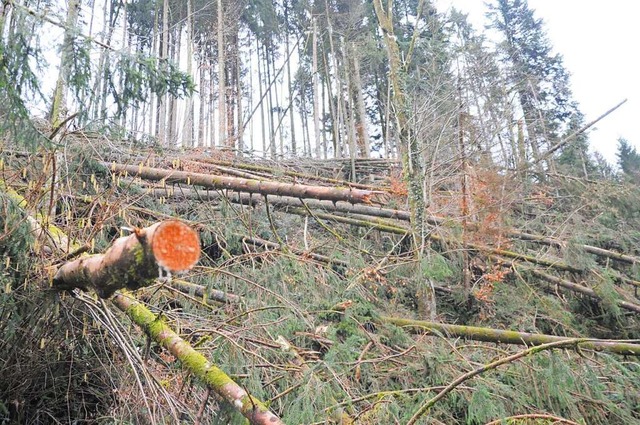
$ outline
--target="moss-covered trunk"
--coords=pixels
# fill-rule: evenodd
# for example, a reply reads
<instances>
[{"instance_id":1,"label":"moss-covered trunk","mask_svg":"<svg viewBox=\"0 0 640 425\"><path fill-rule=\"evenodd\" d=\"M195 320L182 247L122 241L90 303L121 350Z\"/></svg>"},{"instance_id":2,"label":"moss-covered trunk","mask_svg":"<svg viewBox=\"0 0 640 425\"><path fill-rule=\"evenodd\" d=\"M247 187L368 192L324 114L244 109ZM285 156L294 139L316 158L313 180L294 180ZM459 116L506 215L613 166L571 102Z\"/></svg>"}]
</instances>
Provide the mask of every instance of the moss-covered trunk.
<instances>
[{"instance_id":1,"label":"moss-covered trunk","mask_svg":"<svg viewBox=\"0 0 640 425\"><path fill-rule=\"evenodd\" d=\"M185 341L164 322L151 312L141 303L132 298L122 294L118 294L113 299L114 304L123 311L153 339L164 347L173 355L182 362L184 368L191 372L212 390L249 420L252 425L273 425L284 424L281 420L271 412L261 401L250 395L238 384L234 381L223 371L215 365L211 363L201 354Z\"/></svg>"}]
</instances>

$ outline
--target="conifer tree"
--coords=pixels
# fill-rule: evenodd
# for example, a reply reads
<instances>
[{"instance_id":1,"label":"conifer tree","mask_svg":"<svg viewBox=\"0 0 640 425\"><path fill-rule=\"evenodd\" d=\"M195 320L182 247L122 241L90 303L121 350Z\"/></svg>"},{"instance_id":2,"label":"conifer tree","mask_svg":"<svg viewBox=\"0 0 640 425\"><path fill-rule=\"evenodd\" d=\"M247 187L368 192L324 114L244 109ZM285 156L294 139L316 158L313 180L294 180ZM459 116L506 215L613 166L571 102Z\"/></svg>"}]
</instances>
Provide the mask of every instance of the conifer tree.
<instances>
[{"instance_id":1,"label":"conifer tree","mask_svg":"<svg viewBox=\"0 0 640 425\"><path fill-rule=\"evenodd\" d=\"M640 155L634 147L624 138L620 138L618 141L618 149L616 155L618 159L618 165L622 172L623 176L635 182L640 182Z\"/></svg>"},{"instance_id":2,"label":"conifer tree","mask_svg":"<svg viewBox=\"0 0 640 425\"><path fill-rule=\"evenodd\" d=\"M503 40L499 47L506 65L510 84L518 96L519 105L523 115L529 144L534 162L539 162L544 149L552 145L567 129L572 119L575 120L579 114L577 103L573 101L569 83L569 75L564 67L562 56L552 52L552 46L545 32L542 20L535 17L534 10L529 7L527 0L497 0L490 8L488 15L491 20L491 27L501 33Z\"/></svg>"}]
</instances>

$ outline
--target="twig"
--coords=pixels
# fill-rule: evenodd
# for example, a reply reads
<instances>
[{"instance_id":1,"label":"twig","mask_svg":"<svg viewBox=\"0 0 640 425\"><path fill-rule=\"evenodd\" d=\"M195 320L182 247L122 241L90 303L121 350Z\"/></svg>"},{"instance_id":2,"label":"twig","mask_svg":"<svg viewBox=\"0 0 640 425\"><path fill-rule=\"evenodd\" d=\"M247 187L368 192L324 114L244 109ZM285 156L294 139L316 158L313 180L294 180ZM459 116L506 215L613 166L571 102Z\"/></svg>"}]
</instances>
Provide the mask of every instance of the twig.
<instances>
[{"instance_id":1,"label":"twig","mask_svg":"<svg viewBox=\"0 0 640 425\"><path fill-rule=\"evenodd\" d=\"M526 419L545 419L554 421L554 422L571 425L581 425L576 422L548 414L522 414L499 419L489 422L484 425L498 425L502 424L511 420Z\"/></svg>"},{"instance_id":2,"label":"twig","mask_svg":"<svg viewBox=\"0 0 640 425\"><path fill-rule=\"evenodd\" d=\"M194 425L199 425L208 402L210 395L210 388L206 387L205 397L198 412L194 422Z\"/></svg>"}]
</instances>

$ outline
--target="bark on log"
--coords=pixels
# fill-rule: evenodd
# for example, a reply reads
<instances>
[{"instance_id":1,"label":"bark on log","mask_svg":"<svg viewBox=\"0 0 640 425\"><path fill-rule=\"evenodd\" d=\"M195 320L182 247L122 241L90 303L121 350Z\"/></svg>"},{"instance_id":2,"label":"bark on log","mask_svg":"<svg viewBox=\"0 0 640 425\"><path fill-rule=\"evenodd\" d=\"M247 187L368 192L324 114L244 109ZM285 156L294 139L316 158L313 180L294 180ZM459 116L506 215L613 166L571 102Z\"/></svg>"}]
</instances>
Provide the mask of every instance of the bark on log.
<instances>
[{"instance_id":1,"label":"bark on log","mask_svg":"<svg viewBox=\"0 0 640 425\"><path fill-rule=\"evenodd\" d=\"M595 246L584 244L577 244L576 246L586 252L603 257L609 258L630 264L640 263L640 259L634 256L616 252ZM559 248L564 248L564 243L559 240L542 236L512 230L507 233L510 237L554 247Z\"/></svg>"},{"instance_id":2,"label":"bark on log","mask_svg":"<svg viewBox=\"0 0 640 425\"><path fill-rule=\"evenodd\" d=\"M597 300L602 300L602 297L597 294L593 289L581 285L534 269L531 269L530 272L535 276L566 289L588 296ZM622 308L636 313L640 313L640 305L624 300L615 300L615 303Z\"/></svg>"},{"instance_id":3,"label":"bark on log","mask_svg":"<svg viewBox=\"0 0 640 425\"><path fill-rule=\"evenodd\" d=\"M302 200L298 198L287 196L279 196L273 195L268 197L268 202L274 206L283 208L290 207L303 207L305 203L309 208L353 214L402 220L409 221L409 213L401 210L384 208L359 204L355 205L347 202L337 202L309 199ZM171 197L189 199L204 201L216 201L225 196L230 202L245 205L250 205L255 206L264 202L264 198L244 193L233 192L227 194L216 191L203 191L180 187L175 187L159 188L155 187L146 189L155 197L163 197L167 198Z\"/></svg>"},{"instance_id":4,"label":"bark on log","mask_svg":"<svg viewBox=\"0 0 640 425\"><path fill-rule=\"evenodd\" d=\"M382 192L363 190L352 188L341 188L295 184L220 176L174 170L169 170L132 165L102 162L102 164L113 172L125 173L129 175L157 181L162 180L168 183L183 183L197 185L210 188L232 190L241 192L258 193L265 195L279 195L335 201L346 201L352 203L372 203L376 195L382 194Z\"/></svg>"},{"instance_id":5,"label":"bark on log","mask_svg":"<svg viewBox=\"0 0 640 425\"><path fill-rule=\"evenodd\" d=\"M260 172L265 172L275 176L281 174L287 176L306 180L317 181L334 185L350 187L367 190L380 190L389 191L385 188L375 188L369 185L351 182L348 181L307 174L295 171L272 168L256 164L216 160L211 158L197 157L190 157L189 160L198 161L210 164Z\"/></svg>"},{"instance_id":6,"label":"bark on log","mask_svg":"<svg viewBox=\"0 0 640 425\"><path fill-rule=\"evenodd\" d=\"M465 338L479 341L510 344L531 346L535 346L554 342L575 340L571 338L542 334L538 334L480 327L456 325L400 318L381 316L378 320L382 323L392 324L401 327L405 327L414 332L421 332L438 333L451 338ZM606 351L623 355L640 356L640 345L621 341L597 340L590 340L579 344L580 348L598 351Z\"/></svg>"},{"instance_id":7,"label":"bark on log","mask_svg":"<svg viewBox=\"0 0 640 425\"><path fill-rule=\"evenodd\" d=\"M26 219L30 226L37 243L36 247L41 245L49 247L54 252L67 250L70 248L77 248L69 239L67 235L59 228L51 223L41 213L34 211L29 205L26 199L11 187L7 185L5 181L0 178L0 190L4 192L10 198L15 202L17 206L23 209L28 213ZM49 223L45 225L42 223Z\"/></svg>"},{"instance_id":8,"label":"bark on log","mask_svg":"<svg viewBox=\"0 0 640 425\"><path fill-rule=\"evenodd\" d=\"M391 209L361 205L354 205L349 203L313 200L305 200L308 208L347 213L409 221L410 217L409 212L403 210ZM156 196L183 196L190 199L210 200L219 199L222 195L216 192L198 192L186 188L168 189L154 188L150 191ZM586 244L578 244L577 247L588 253L603 257L612 259L630 264L640 263L640 258L631 255L625 254ZM559 248L564 248L564 243L557 239L511 230L506 233L509 237ZM271 196L268 201L275 206L282 207L292 206L297 207L303 207L302 201L298 198L283 196ZM233 193L226 196L231 202L246 205L257 205L261 200L244 193ZM427 218L427 222L434 226L441 226L453 221L441 217L431 216ZM624 283L639 286L637 281L622 279ZM477 230L477 226L471 224L468 228Z\"/></svg>"},{"instance_id":9,"label":"bark on log","mask_svg":"<svg viewBox=\"0 0 640 425\"><path fill-rule=\"evenodd\" d=\"M566 290L572 291L592 298L601 301L602 297L594 290L586 286L560 278L530 267L524 267L521 265L512 261L505 259L499 256L490 256L493 258L501 262L503 266L520 269L520 270L529 272L534 276L558 286ZM619 307L636 313L640 313L640 305L626 300L619 299L614 301ZM556 291L552 288L546 291L555 294Z\"/></svg>"},{"instance_id":10,"label":"bark on log","mask_svg":"<svg viewBox=\"0 0 640 425\"><path fill-rule=\"evenodd\" d=\"M497 255L525 262L544 266L560 270L578 273L584 272L584 270L579 268L574 267L554 259L538 258L533 256L473 243L463 243L466 248L482 253ZM384 232L405 235L409 234L409 230L392 223L380 222L340 216L324 213L313 213L313 216L319 219L329 220L361 227L367 227ZM459 244L463 242L431 233L426 237L431 240L444 242L448 244ZM299 215L306 216L312 215L305 208L289 208L287 212Z\"/></svg>"},{"instance_id":11,"label":"bark on log","mask_svg":"<svg viewBox=\"0 0 640 425\"><path fill-rule=\"evenodd\" d=\"M113 299L114 304L124 312L152 338L182 362L183 367L192 373L235 409L248 419L251 424L258 425L285 425L282 421L267 408L264 403L249 394L223 371L215 365L211 363L201 354L169 327L164 320L160 320L141 303L130 297L118 293Z\"/></svg>"},{"instance_id":12,"label":"bark on log","mask_svg":"<svg viewBox=\"0 0 640 425\"><path fill-rule=\"evenodd\" d=\"M240 296L215 289L209 289L205 286L196 284L180 279L172 279L170 286L178 291L188 295L192 293L194 295L207 300L211 300L222 303L227 303L231 304L240 302L241 300Z\"/></svg>"},{"instance_id":13,"label":"bark on log","mask_svg":"<svg viewBox=\"0 0 640 425\"><path fill-rule=\"evenodd\" d=\"M268 409L261 401L250 395L219 368L209 362L187 342L180 338L164 321L159 319L141 303L130 297L118 294L112 300L117 307L123 311L137 324L147 331L154 340L162 345L182 362L182 366L200 379L209 387L248 419L252 425L285 425L282 421L272 413ZM153 240L147 231L154 226L155 237L162 236L165 230L169 232L167 236L184 234L187 230L194 233L186 236L187 240L194 235L197 242L197 256L189 268L196 262L200 253L198 235L182 223L171 219L170 223L178 223L186 228L176 228L173 224L160 232L158 228L165 222L157 223L134 234L116 241L136 237L144 232L147 246L153 245ZM174 238L166 238L156 246L160 255L160 263L167 267L171 267L185 261L178 261L167 251L163 251L168 247L165 243L175 243ZM186 254L177 256L187 260L194 255L188 248ZM76 250L81 246L71 243L69 248ZM106 254L87 258L101 257L106 260L109 249ZM138 248L133 251L139 253L145 251ZM63 268L79 261L79 259L71 263L67 263ZM81 277L77 274L81 270L75 269L76 277ZM61 231L62 237L69 238ZM190 248L190 244L185 247Z\"/></svg>"},{"instance_id":14,"label":"bark on log","mask_svg":"<svg viewBox=\"0 0 640 425\"><path fill-rule=\"evenodd\" d=\"M200 254L200 245L197 233L184 223L176 220L167 220L143 229L136 229L133 234L117 239L105 253L80 258L65 264L58 270L53 280L53 286L60 289L80 288L85 290L91 288L102 298L108 298L117 290L123 288L135 289L152 284L162 270L172 274L189 270L198 261Z\"/></svg>"}]
</instances>

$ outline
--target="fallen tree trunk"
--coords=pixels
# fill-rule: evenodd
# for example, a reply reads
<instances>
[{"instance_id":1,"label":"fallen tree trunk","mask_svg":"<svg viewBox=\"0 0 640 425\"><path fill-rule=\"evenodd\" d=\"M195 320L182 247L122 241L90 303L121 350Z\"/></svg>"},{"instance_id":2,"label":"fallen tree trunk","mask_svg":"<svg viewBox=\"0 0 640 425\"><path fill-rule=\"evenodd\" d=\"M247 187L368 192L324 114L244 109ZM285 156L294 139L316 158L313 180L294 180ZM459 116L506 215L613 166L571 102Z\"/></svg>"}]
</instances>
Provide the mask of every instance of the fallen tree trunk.
<instances>
[{"instance_id":1,"label":"fallen tree trunk","mask_svg":"<svg viewBox=\"0 0 640 425\"><path fill-rule=\"evenodd\" d=\"M572 338L497 329L469 326L447 324L409 319L381 316L378 320L382 323L386 323L409 328L414 332L424 332L441 334L446 337L455 338L465 338L479 341L519 345L534 346L555 342L576 340ZM640 345L629 342L591 339L577 345L581 348L599 351L606 351L623 355L640 356Z\"/></svg>"},{"instance_id":2,"label":"fallen tree trunk","mask_svg":"<svg viewBox=\"0 0 640 425\"><path fill-rule=\"evenodd\" d=\"M29 205L26 199L12 188L6 184L4 180L0 179L0 190L15 202L17 206L23 209L27 212L26 218L39 246L48 246L53 251L60 251L68 250L72 244L69 239L58 227L54 225L41 213L34 211L34 208ZM49 223L47 226L42 223Z\"/></svg>"},{"instance_id":3,"label":"fallen tree trunk","mask_svg":"<svg viewBox=\"0 0 640 425\"><path fill-rule=\"evenodd\" d=\"M230 405L248 419L251 424L258 425L283 425L284 423L266 407L264 403L249 394L223 371L215 365L211 363L201 354L169 327L164 320L159 319L141 303L130 297L118 293L113 299L114 304L125 313L152 338L180 360L184 368L191 372Z\"/></svg>"},{"instance_id":4,"label":"fallen tree trunk","mask_svg":"<svg viewBox=\"0 0 640 425\"><path fill-rule=\"evenodd\" d=\"M609 250L595 246L584 244L577 244L576 247L585 251L585 252L631 264L640 263L640 259L637 257ZM561 241L555 239L527 233L515 231L512 230L506 233L510 237L554 247L559 248L564 248L565 244Z\"/></svg>"},{"instance_id":5,"label":"fallen tree trunk","mask_svg":"<svg viewBox=\"0 0 640 425\"><path fill-rule=\"evenodd\" d=\"M602 300L602 297L597 294L593 289L581 285L534 269L528 269L535 276L566 289L588 296L597 300ZM615 300L615 303L620 307L624 309L638 313L640 313L640 305L624 300Z\"/></svg>"},{"instance_id":6,"label":"fallen tree trunk","mask_svg":"<svg viewBox=\"0 0 640 425\"><path fill-rule=\"evenodd\" d=\"M491 257L502 263L502 265L531 273L534 276L567 290L575 292L592 298L601 302L602 298L597 292L590 288L568 280L554 276L531 267L525 267L512 261L503 258L499 256L493 256ZM629 311L640 313L640 305L626 300L619 299L614 301L618 306ZM546 291L549 292L555 293L555 291Z\"/></svg>"},{"instance_id":7,"label":"fallen tree trunk","mask_svg":"<svg viewBox=\"0 0 640 425\"><path fill-rule=\"evenodd\" d=\"M216 160L211 158L197 157L192 157L191 160L222 166L230 167L252 171L265 172L275 176L282 174L286 176L308 180L317 181L327 183L334 185L344 186L368 190L377 190L370 185L363 184L325 177L320 176L316 176L295 171L277 169L255 164L226 161ZM388 188L376 189L381 190L388 191Z\"/></svg>"},{"instance_id":8,"label":"fallen tree trunk","mask_svg":"<svg viewBox=\"0 0 640 425\"><path fill-rule=\"evenodd\" d=\"M450 244L462 244L467 248L482 253L498 255L509 258L530 263L544 266L560 270L580 273L585 270L577 268L553 259L539 258L532 256L515 252L483 245L472 243L465 243L431 233L426 236L431 240L444 242ZM318 219L330 220L351 225L370 228L384 232L402 235L409 235L409 230L391 223L377 222L355 218L346 217L325 213L310 212L303 208L290 208L286 212L304 216L312 216Z\"/></svg>"},{"instance_id":9,"label":"fallen tree trunk","mask_svg":"<svg viewBox=\"0 0 640 425\"><path fill-rule=\"evenodd\" d=\"M180 279L172 279L169 286L177 290L178 291L188 295L192 294L201 298L208 300L212 300L221 303L228 303L230 304L239 303L241 300L240 296L215 289L209 289L205 286L196 284Z\"/></svg>"},{"instance_id":10,"label":"fallen tree trunk","mask_svg":"<svg viewBox=\"0 0 640 425\"><path fill-rule=\"evenodd\" d=\"M353 204L346 202L335 202L323 200L307 199L302 200L294 197L272 195L268 197L268 202L275 207L303 207L305 203L309 208L353 214L357 214L369 216L395 219L409 221L409 213L403 210L391 209L359 204ZM227 198L230 202L245 205L250 205L254 206L264 202L264 198L250 195L252 194L234 192L226 194L218 191L202 191L193 189L178 187L159 188L155 187L147 190L155 197L163 197L167 198L171 197L205 201L217 201L223 198Z\"/></svg>"},{"instance_id":11,"label":"fallen tree trunk","mask_svg":"<svg viewBox=\"0 0 640 425\"><path fill-rule=\"evenodd\" d=\"M346 201L352 203L373 203L375 195L383 194L380 192L350 188L340 188L286 183L220 176L174 170L170 170L132 165L102 162L103 165L112 171L157 181L162 180L167 183L183 183L217 189L222 189L267 195L279 195L335 201Z\"/></svg>"},{"instance_id":12,"label":"fallen tree trunk","mask_svg":"<svg viewBox=\"0 0 640 425\"><path fill-rule=\"evenodd\" d=\"M52 280L55 288L69 290L75 288L87 289L91 288L102 298L108 298L117 290L123 288L135 289L152 284L159 275L161 270L171 274L189 270L198 261L200 254L200 245L197 233L184 223L176 220L167 220L143 229L135 229L131 235L117 239L104 254L82 257L62 265Z\"/></svg>"},{"instance_id":13,"label":"fallen tree trunk","mask_svg":"<svg viewBox=\"0 0 640 425\"><path fill-rule=\"evenodd\" d=\"M182 367L192 373L201 380L212 390L247 418L252 425L285 425L280 419L268 410L264 403L249 394L218 367L211 363L178 335L164 321L159 319L141 303L131 297L119 294L112 298L112 302L137 324L143 328L153 339L164 347L182 362ZM195 235L186 235L186 240L193 236L198 240L197 234L187 226L172 219L172 224L160 232L158 228L165 222L157 223L145 229L141 229L128 237L118 239L109 250L113 249L117 242L132 237L145 237L147 248L157 248L160 258L160 265L164 267L172 267L179 263L187 264L194 253L187 249L186 255L176 257L182 257L182 261L177 261L175 255L167 257L165 249L174 245L165 245L178 242L173 238L167 238L155 245L153 243L153 237L161 237L165 230L174 236L184 234L188 230ZM66 249L76 251L82 247L71 242ZM68 240L67 236L60 230L49 224L47 229L54 229ZM78 273L82 266L75 269L74 278L80 278ZM176 228L173 223L179 223L187 228ZM145 253L138 248L133 251ZM187 244L186 248L191 248L193 244ZM149 235L149 229L155 227ZM60 251L65 251L64 247L60 247ZM200 252L198 243L197 256ZM66 264L63 268L77 261ZM102 257L106 259L106 252ZM191 266L197 261L197 257ZM87 257L94 258L99 256Z\"/></svg>"}]
</instances>

